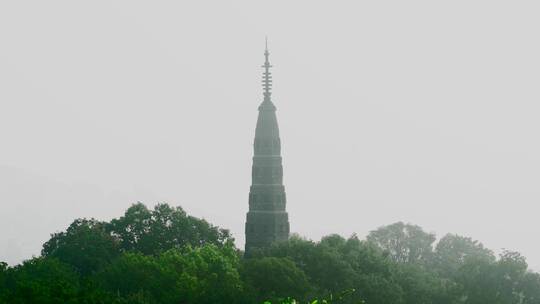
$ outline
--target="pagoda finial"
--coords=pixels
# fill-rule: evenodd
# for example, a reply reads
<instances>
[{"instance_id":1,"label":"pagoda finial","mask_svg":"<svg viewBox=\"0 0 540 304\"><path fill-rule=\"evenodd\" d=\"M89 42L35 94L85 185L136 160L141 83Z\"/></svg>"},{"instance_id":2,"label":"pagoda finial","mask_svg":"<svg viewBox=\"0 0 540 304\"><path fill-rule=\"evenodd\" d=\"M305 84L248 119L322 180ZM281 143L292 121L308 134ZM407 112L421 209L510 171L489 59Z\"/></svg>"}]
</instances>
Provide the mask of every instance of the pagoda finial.
<instances>
[{"instance_id":1,"label":"pagoda finial","mask_svg":"<svg viewBox=\"0 0 540 304\"><path fill-rule=\"evenodd\" d=\"M264 51L265 58L265 62L263 66L261 67L265 68L264 72L263 73L263 83L264 93L263 91L264 97L264 101L270 101L271 92L272 78L270 70L271 66L272 67L269 62L268 40L266 36L265 38L265 53Z\"/></svg>"}]
</instances>

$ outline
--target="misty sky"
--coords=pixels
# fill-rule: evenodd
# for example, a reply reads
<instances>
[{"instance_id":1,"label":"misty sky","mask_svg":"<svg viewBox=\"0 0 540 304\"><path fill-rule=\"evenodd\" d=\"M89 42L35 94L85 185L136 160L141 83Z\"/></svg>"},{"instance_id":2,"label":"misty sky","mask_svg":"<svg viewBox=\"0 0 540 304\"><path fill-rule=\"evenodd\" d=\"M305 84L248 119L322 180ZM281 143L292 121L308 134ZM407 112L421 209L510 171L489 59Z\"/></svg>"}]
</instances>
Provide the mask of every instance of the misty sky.
<instances>
[{"instance_id":1,"label":"misty sky","mask_svg":"<svg viewBox=\"0 0 540 304\"><path fill-rule=\"evenodd\" d=\"M37 254L51 232L63 230L76 217L93 217L104 220L120 216L130 204L141 201L151 206L160 201L182 206L187 212L233 231L239 247L244 248L243 230L251 175L252 146L258 105L262 100L261 77L265 35L268 35L274 79L273 100L278 109L291 231L316 240L329 233L365 236L372 229L398 221L414 223L440 236L448 232L474 237L496 251L505 248L524 253L533 269L540 270L539 214L540 192L540 54L540 1L530 1L212 1L63 1L1 1L0 11L0 259L14 264Z\"/></svg>"}]
</instances>

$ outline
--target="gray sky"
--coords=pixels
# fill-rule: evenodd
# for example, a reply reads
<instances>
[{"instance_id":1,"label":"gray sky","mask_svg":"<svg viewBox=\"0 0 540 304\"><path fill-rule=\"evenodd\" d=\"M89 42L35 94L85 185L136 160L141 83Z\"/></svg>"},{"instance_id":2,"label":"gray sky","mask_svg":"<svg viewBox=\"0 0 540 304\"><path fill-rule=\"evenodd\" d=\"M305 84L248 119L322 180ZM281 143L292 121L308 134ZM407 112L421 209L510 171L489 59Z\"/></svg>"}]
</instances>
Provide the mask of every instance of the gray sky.
<instances>
[{"instance_id":1,"label":"gray sky","mask_svg":"<svg viewBox=\"0 0 540 304\"><path fill-rule=\"evenodd\" d=\"M252 148L258 104L262 101L261 78L265 34L269 38L274 77L274 101L277 107L283 145L284 173L292 231L314 239L330 233L365 236L372 229L398 221L412 222L439 236L449 232L470 236L497 250L504 248L521 251L534 269L540 270L538 207L540 200L539 86L540 80L539 1L240 1L129 1L0 1L0 259L14 263L37 254L50 233L64 229L76 217L94 217L105 220L121 215L130 204L140 200L150 205L160 201L182 206L190 213L232 230L240 248L244 244L243 227L248 206Z\"/></svg>"}]
</instances>

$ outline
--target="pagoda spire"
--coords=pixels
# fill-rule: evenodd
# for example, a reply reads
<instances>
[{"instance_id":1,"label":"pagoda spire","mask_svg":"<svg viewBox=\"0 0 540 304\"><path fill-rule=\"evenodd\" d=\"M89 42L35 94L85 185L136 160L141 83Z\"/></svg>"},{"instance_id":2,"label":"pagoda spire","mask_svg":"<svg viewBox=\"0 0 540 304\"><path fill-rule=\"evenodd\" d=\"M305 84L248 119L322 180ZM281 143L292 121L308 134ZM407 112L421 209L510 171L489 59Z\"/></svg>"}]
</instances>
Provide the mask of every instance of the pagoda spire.
<instances>
[{"instance_id":1,"label":"pagoda spire","mask_svg":"<svg viewBox=\"0 0 540 304\"><path fill-rule=\"evenodd\" d=\"M269 61L269 59L268 40L266 36L265 41L265 53L264 51L265 58L265 62L263 66L262 67L264 68L263 77L262 81L264 90L263 95L264 93L264 101L270 101L271 93L272 80L272 76L270 70L272 66Z\"/></svg>"}]
</instances>

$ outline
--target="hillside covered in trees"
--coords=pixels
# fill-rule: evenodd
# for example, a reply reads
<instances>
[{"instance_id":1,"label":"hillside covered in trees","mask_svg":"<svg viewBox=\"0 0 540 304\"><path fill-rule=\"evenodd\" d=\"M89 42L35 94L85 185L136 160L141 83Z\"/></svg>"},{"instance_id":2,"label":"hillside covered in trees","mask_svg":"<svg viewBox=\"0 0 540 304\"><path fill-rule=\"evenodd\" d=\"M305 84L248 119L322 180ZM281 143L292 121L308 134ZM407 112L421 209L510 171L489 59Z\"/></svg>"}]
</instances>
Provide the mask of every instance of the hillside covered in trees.
<instances>
[{"instance_id":1,"label":"hillside covered in trees","mask_svg":"<svg viewBox=\"0 0 540 304\"><path fill-rule=\"evenodd\" d=\"M317 243L294 235L290 240L255 252L249 257L244 257L243 252L236 248L229 232L200 219L188 215L179 207L174 208L166 204L160 204L151 210L139 203L130 207L123 216L106 223L92 219L77 219L65 231L56 233L44 244L41 255L14 267L0 263L0 303L18 304L73 303L132 303L136 304L203 303L261 303L265 301L277 303L287 298L293 298L303 303L323 298L336 303L401 304L452 304L456 303L479 304L525 304L540 303L540 275L529 270L525 258L516 252L506 251L498 256L478 242L466 237L450 234L439 239L416 226L399 222L370 232L366 240L361 240L354 235L347 238L337 235L329 235Z\"/></svg>"}]
</instances>

